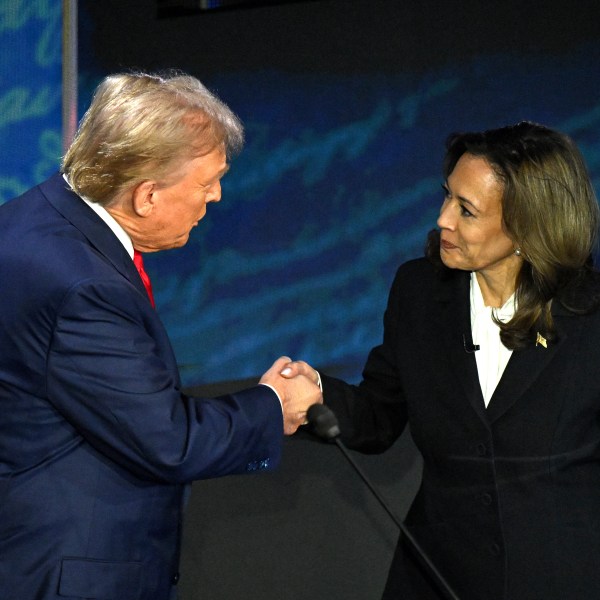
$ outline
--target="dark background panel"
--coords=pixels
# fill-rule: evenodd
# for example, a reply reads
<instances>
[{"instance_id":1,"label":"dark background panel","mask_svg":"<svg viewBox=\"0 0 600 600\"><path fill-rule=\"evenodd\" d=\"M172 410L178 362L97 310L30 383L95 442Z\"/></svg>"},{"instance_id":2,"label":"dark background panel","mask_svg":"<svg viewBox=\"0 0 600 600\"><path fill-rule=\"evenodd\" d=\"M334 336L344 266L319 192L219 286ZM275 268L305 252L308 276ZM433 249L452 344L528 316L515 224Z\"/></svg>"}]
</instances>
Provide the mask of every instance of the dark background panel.
<instances>
[{"instance_id":1,"label":"dark background panel","mask_svg":"<svg viewBox=\"0 0 600 600\"><path fill-rule=\"evenodd\" d=\"M246 476L235 476L194 483L185 523L180 590L182 600L254 600L258 599L289 600L323 599L356 600L378 599L382 591L399 533L397 527L336 445L316 440L311 434L301 431L285 441L282 465L276 472ZM381 455L366 456L350 451L359 468L365 473L398 519L403 519L417 490L420 479L421 459L407 431L389 451ZM232 386L218 385L189 390L200 395L219 394Z\"/></svg>"}]
</instances>

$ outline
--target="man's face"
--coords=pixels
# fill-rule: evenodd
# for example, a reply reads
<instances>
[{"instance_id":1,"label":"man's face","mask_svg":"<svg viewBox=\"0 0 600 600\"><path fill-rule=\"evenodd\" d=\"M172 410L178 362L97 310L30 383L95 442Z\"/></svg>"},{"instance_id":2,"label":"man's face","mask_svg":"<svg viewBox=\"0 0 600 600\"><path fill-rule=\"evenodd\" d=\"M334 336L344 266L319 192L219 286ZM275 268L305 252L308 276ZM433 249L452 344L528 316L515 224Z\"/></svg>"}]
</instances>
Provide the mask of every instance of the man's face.
<instances>
[{"instance_id":1,"label":"man's face","mask_svg":"<svg viewBox=\"0 0 600 600\"><path fill-rule=\"evenodd\" d=\"M205 216L208 203L221 201L221 189L220 180L227 171L228 167L225 153L220 147L205 155L191 160L184 164L174 176L174 183L163 185L156 185L151 192L151 210L144 220L144 224L135 247L146 252L158 251L183 246L188 240L191 230Z\"/></svg>"}]
</instances>

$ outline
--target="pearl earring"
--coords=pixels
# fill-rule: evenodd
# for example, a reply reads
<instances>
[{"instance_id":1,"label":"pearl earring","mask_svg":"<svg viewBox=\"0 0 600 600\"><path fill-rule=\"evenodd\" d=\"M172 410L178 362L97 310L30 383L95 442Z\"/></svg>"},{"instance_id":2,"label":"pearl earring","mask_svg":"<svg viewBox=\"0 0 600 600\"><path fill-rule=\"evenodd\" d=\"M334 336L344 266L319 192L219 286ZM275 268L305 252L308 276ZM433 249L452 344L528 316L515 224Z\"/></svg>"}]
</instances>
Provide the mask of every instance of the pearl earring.
<instances>
[{"instance_id":1,"label":"pearl earring","mask_svg":"<svg viewBox=\"0 0 600 600\"><path fill-rule=\"evenodd\" d=\"M514 254L517 256L521 256L522 252L520 248L518 247L514 250Z\"/></svg>"}]
</instances>

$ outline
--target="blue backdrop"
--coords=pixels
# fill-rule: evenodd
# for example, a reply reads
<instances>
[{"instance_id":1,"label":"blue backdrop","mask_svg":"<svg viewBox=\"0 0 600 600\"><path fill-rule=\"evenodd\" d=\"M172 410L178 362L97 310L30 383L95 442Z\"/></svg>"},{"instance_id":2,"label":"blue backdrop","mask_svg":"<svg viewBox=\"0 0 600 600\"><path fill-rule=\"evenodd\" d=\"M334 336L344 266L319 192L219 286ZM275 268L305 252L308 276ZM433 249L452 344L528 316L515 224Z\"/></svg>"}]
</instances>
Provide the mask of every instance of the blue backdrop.
<instances>
[{"instance_id":1,"label":"blue backdrop","mask_svg":"<svg viewBox=\"0 0 600 600\"><path fill-rule=\"evenodd\" d=\"M223 202L212 207L184 250L158 256L150 262L155 273L158 306L168 327L188 382L249 376L261 372L272 357L282 352L321 365L335 365L343 375L356 380L367 351L381 339L381 319L394 270L403 260L421 255L426 232L433 227L442 198L440 169L444 139L450 131L494 127L524 119L539 121L571 134L582 147L598 189L600 150L600 79L589 54L599 54L600 46L580 48L559 60L546 56L523 57L518 63L509 55L484 56L446 70L423 73L418 79L377 75L337 76L267 72L220 77L207 82L240 112L248 131L248 145L223 182Z\"/></svg>"},{"instance_id":2,"label":"blue backdrop","mask_svg":"<svg viewBox=\"0 0 600 600\"><path fill-rule=\"evenodd\" d=\"M174 60L166 45L147 46L148 60L124 55L112 62L99 58L98 39L114 50L115 44L103 24L82 10L80 105L82 113L98 80L108 72L134 67L151 70L169 65L194 72L243 118L248 144L223 181L223 201L210 209L185 248L149 256L145 262L152 277L158 308L173 341L185 385L259 376L280 353L301 358L350 379L357 380L368 350L381 339L381 320L392 276L400 262L421 255L426 232L433 227L442 198L440 168L445 137L452 131L495 127L525 119L535 120L569 133L581 146L598 190L600 169L600 78L595 57L600 56L600 42L583 40L560 47L514 49L510 43L413 68L358 69L286 68L275 61L262 61L251 67L205 69L183 34L181 61ZM19 2L0 0L0 43L14 52L2 53L0 130L3 157L0 169L0 197L3 201L43 178L58 164L60 106L59 1ZM154 25L149 40L162 28L186 28L183 20ZM310 2L315 11L322 3ZM443 53L446 39L438 43Z\"/></svg>"},{"instance_id":3,"label":"blue backdrop","mask_svg":"<svg viewBox=\"0 0 600 600\"><path fill-rule=\"evenodd\" d=\"M61 125L61 0L0 0L0 108L0 204L38 183L56 170L62 150Z\"/></svg>"}]
</instances>

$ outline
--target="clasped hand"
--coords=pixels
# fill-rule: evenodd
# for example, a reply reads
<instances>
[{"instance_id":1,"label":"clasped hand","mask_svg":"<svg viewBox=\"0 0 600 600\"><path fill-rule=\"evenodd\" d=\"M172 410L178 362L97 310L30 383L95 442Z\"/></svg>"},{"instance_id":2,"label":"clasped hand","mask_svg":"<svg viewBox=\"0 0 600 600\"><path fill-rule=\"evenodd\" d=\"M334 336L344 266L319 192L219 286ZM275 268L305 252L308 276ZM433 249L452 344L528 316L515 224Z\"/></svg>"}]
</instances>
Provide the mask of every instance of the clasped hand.
<instances>
[{"instance_id":1,"label":"clasped hand","mask_svg":"<svg viewBox=\"0 0 600 600\"><path fill-rule=\"evenodd\" d=\"M269 385L277 391L282 403L284 426L284 433L289 436L296 432L299 426L306 423L306 412L311 405L323 402L321 390L318 384L319 378L317 372L304 361L293 361L289 358L284 356L276 360L268 371L263 374L260 383Z\"/></svg>"}]
</instances>

